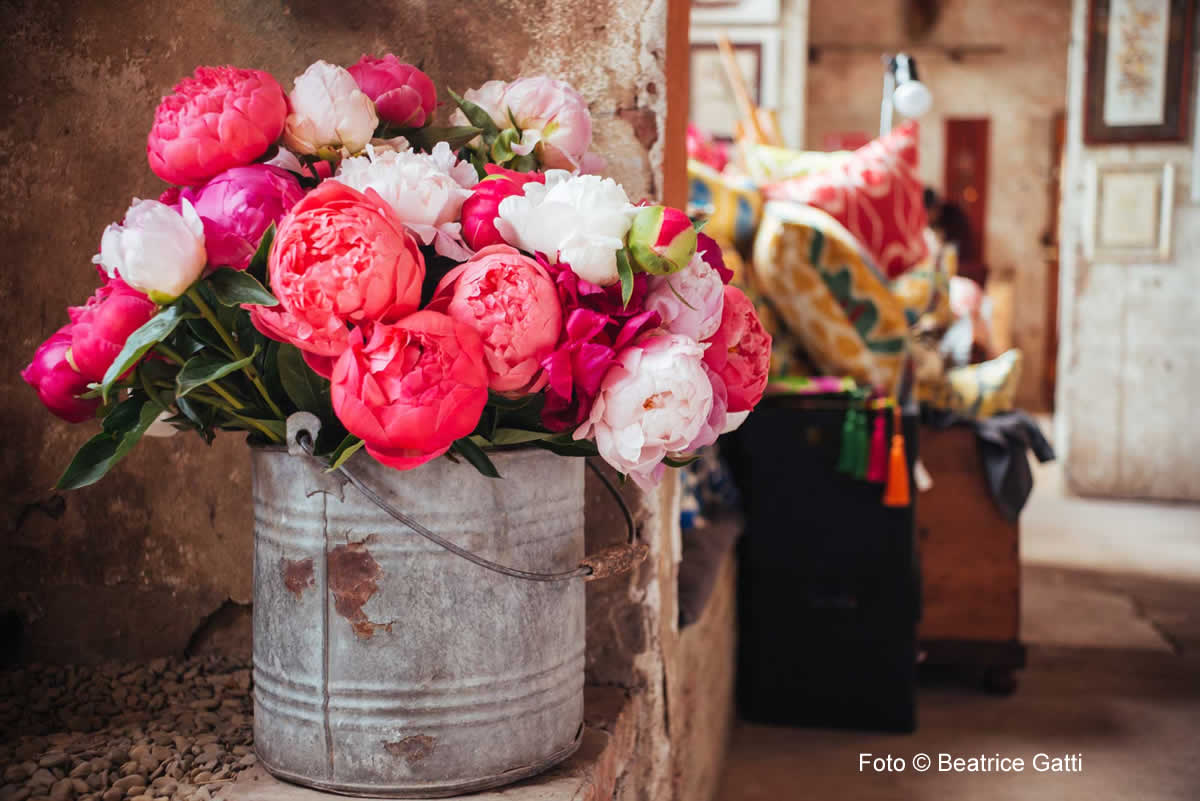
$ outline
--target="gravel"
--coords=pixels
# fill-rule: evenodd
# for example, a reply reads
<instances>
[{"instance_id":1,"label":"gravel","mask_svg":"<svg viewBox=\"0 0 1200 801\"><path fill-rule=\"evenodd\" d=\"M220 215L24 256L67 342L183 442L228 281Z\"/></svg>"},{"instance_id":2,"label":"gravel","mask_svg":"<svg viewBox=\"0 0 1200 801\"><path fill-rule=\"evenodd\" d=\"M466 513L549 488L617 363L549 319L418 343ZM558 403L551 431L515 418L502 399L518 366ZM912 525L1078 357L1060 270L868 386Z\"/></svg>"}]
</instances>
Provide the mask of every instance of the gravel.
<instances>
[{"instance_id":1,"label":"gravel","mask_svg":"<svg viewBox=\"0 0 1200 801\"><path fill-rule=\"evenodd\" d=\"M148 663L89 666L29 666L0 673L0 801L211 801L212 793L255 764L252 729L251 673L247 663L217 656L184 660L157 659Z\"/></svg>"}]
</instances>

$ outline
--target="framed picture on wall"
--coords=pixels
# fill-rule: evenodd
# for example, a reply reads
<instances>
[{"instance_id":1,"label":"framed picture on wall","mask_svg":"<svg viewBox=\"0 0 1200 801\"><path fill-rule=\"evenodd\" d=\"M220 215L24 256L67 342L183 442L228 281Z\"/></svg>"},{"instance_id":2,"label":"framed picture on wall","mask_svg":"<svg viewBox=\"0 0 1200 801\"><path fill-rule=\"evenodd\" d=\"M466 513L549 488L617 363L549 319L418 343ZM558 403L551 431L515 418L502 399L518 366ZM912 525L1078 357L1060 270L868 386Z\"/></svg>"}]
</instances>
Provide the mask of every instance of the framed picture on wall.
<instances>
[{"instance_id":1,"label":"framed picture on wall","mask_svg":"<svg viewBox=\"0 0 1200 801\"><path fill-rule=\"evenodd\" d=\"M725 27L708 29L693 27L691 32L690 95L689 120L718 138L732 139L735 133L735 123L742 116L723 66L717 42L722 32L729 37L736 60L755 104L760 107L777 108L779 103L780 59L780 32L777 28Z\"/></svg>"},{"instance_id":2,"label":"framed picture on wall","mask_svg":"<svg viewBox=\"0 0 1200 801\"><path fill-rule=\"evenodd\" d=\"M781 4L779 0L691 0L691 22L696 25L713 25L774 24L779 21Z\"/></svg>"},{"instance_id":3,"label":"framed picture on wall","mask_svg":"<svg viewBox=\"0 0 1200 801\"><path fill-rule=\"evenodd\" d=\"M1087 20L1087 58L1084 100L1084 140L1091 145L1149 142L1186 142L1189 114L1193 19L1195 0L1091 0Z\"/></svg>"},{"instance_id":4,"label":"framed picture on wall","mask_svg":"<svg viewBox=\"0 0 1200 801\"><path fill-rule=\"evenodd\" d=\"M1170 250L1174 196L1174 168L1172 164L1093 164L1089 171L1091 198L1089 220L1090 230L1086 239L1089 260L1097 262L1160 262L1170 259Z\"/></svg>"}]
</instances>

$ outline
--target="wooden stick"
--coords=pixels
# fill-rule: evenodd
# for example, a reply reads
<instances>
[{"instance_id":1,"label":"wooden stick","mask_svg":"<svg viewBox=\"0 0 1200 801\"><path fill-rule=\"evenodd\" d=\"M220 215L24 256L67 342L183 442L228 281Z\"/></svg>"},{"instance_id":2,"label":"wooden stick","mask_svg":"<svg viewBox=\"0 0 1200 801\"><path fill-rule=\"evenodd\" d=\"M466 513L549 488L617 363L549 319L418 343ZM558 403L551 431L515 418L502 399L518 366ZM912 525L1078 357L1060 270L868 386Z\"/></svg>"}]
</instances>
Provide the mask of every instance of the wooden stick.
<instances>
[{"instance_id":1,"label":"wooden stick","mask_svg":"<svg viewBox=\"0 0 1200 801\"><path fill-rule=\"evenodd\" d=\"M734 53L733 47L727 35L722 33L718 39L718 45L724 69L742 114L747 117L753 130L756 144L765 144L767 140L758 117L758 111L751 97Z\"/></svg>"}]
</instances>

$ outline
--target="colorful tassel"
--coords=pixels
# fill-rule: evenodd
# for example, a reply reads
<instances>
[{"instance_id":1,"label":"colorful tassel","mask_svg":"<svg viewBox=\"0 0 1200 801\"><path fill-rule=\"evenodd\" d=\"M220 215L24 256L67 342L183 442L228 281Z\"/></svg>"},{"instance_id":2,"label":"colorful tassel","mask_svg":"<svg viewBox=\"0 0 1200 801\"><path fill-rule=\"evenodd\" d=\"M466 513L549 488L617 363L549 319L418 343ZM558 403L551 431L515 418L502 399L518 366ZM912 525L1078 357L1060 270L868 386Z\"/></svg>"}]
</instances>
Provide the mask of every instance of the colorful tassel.
<instances>
[{"instance_id":1,"label":"colorful tassel","mask_svg":"<svg viewBox=\"0 0 1200 801\"><path fill-rule=\"evenodd\" d=\"M907 507L910 503L910 482L904 443L901 411L898 403L894 408L894 426L889 457L889 469L883 499L884 505L890 507Z\"/></svg>"},{"instance_id":2,"label":"colorful tassel","mask_svg":"<svg viewBox=\"0 0 1200 801\"><path fill-rule=\"evenodd\" d=\"M888 447L886 435L886 428L885 411L881 410L875 415L870 446L869 461L865 480L876 483L882 483L886 481L887 475L887 469Z\"/></svg>"},{"instance_id":3,"label":"colorful tassel","mask_svg":"<svg viewBox=\"0 0 1200 801\"><path fill-rule=\"evenodd\" d=\"M855 438L854 445L855 464L854 477L859 480L865 480L868 467L869 447L867 432L867 415L864 407L856 410L854 433Z\"/></svg>"},{"instance_id":4,"label":"colorful tassel","mask_svg":"<svg viewBox=\"0 0 1200 801\"><path fill-rule=\"evenodd\" d=\"M836 469L839 473L852 475L854 470L854 448L855 410L853 406L848 406L842 427L840 453Z\"/></svg>"}]
</instances>

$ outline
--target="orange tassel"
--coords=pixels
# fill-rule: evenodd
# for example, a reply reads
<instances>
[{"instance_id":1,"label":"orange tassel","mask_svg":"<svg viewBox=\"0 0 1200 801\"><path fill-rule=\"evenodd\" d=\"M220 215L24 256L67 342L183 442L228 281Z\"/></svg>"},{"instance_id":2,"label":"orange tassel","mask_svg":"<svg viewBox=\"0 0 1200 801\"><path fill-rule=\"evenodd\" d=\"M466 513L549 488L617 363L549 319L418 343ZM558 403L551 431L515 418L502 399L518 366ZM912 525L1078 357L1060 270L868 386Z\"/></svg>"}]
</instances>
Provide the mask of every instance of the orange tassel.
<instances>
[{"instance_id":1,"label":"orange tassel","mask_svg":"<svg viewBox=\"0 0 1200 801\"><path fill-rule=\"evenodd\" d=\"M891 443L889 458L889 468L883 500L884 505L890 507L907 507L910 503L910 483L905 450L902 426L902 416L900 406L896 403L894 417L894 427Z\"/></svg>"},{"instance_id":2,"label":"orange tassel","mask_svg":"<svg viewBox=\"0 0 1200 801\"><path fill-rule=\"evenodd\" d=\"M886 434L886 427L885 410L879 410L876 415L873 426L866 479L871 482L882 483L886 481L886 473L888 453Z\"/></svg>"}]
</instances>

